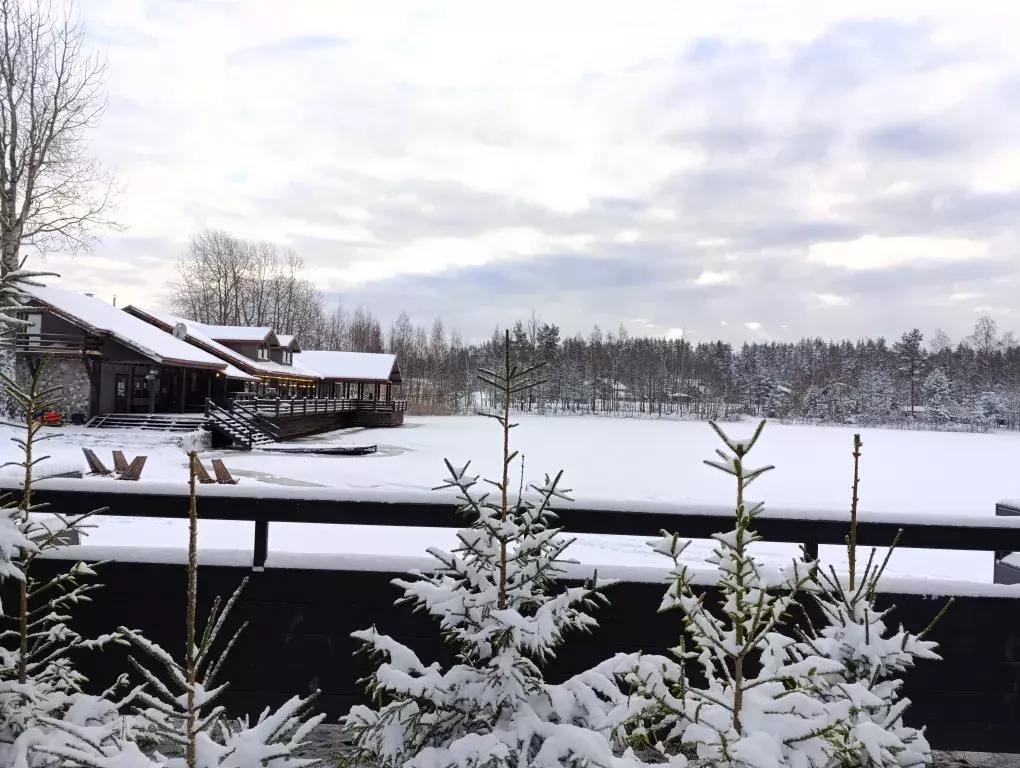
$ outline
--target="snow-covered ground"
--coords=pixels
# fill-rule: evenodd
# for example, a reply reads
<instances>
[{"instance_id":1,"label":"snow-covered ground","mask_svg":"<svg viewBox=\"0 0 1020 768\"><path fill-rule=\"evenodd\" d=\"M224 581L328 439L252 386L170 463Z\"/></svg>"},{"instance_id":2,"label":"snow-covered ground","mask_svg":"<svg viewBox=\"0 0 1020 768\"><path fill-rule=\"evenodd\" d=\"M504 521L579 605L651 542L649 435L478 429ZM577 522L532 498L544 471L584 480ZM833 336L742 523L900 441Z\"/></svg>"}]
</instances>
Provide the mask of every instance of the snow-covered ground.
<instances>
[{"instance_id":1,"label":"snow-covered ground","mask_svg":"<svg viewBox=\"0 0 1020 768\"><path fill-rule=\"evenodd\" d=\"M730 503L733 485L725 475L704 465L719 443L707 423L688 422L521 416L512 437L524 458L529 482L561 469L578 506L644 510ZM437 498L430 489L444 481L444 457L459 465L471 459L473 472L496 477L500 458L499 431L494 421L478 417L409 418L402 428L346 431L304 439L305 445L377 444L378 453L357 457L205 451L204 457L222 456L241 484L233 488L202 491L264 495L311 496L335 495L347 498ZM993 516L996 500L1020 497L1020 434L942 433L865 429L860 508L864 517L883 514L918 518ZM752 488L772 508L814 516L845 515L849 505L852 429L769 425L755 454L758 462L777 465ZM81 446L93 447L106 462L113 447L150 456L141 481L134 485L106 478L46 481L51 485L161 491L186 488L188 439L152 433L88 430L65 427L43 445L52 458L42 466L42 475L86 468ZM275 523L270 530L270 565L291 563L296 555L318 554L327 561L337 555L416 557L427 544L451 545L452 531ZM901 550L895 554L889 573L905 576L986 582L992 578L990 554ZM88 541L93 545L175 548L186 544L184 522L103 519ZM642 540L615 536L582 536L570 553L585 564L612 567L662 567L665 561L647 552ZM252 525L209 521L202 524L202 545L218 550L249 551ZM17 458L10 429L0 428L0 459ZM763 543L762 555L785 559L794 549L788 545ZM707 554L710 545L698 541L688 551L695 562ZM0 482L9 486L17 481L15 468L0 469ZM734 435L749 434L753 423L727 426ZM822 558L840 562L839 548L823 548Z\"/></svg>"}]
</instances>

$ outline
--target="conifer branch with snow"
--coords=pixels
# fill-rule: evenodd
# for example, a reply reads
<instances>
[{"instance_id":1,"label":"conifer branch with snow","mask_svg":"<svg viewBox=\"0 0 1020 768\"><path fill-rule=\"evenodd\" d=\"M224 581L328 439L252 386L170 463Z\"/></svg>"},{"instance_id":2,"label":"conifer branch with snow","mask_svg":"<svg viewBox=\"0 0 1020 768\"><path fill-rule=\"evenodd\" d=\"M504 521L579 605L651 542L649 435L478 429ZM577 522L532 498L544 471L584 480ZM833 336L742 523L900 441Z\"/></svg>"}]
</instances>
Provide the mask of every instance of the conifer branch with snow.
<instances>
[{"instance_id":1,"label":"conifer branch with snow","mask_svg":"<svg viewBox=\"0 0 1020 768\"><path fill-rule=\"evenodd\" d=\"M186 643L183 663L140 632L121 627L120 631L127 642L162 670L159 674L133 656L128 660L145 683L134 695L135 711L128 730L121 733L110 732L100 739L67 728L67 743L46 747L47 753L64 760L63 765L86 768L301 768L320 762L295 756L309 733L325 716L308 717L315 695L307 698L293 697L276 711L266 708L253 725L247 717L232 721L217 700L229 685L216 679L225 661L248 622L242 624L219 651L217 645L228 616L248 582L246 577L223 605L217 596L204 627L199 631L196 617L198 570L196 473L197 455L191 451L189 490L189 551L187 577ZM158 751L168 749L183 753L183 757L167 757ZM157 749L150 757L140 746Z\"/></svg>"},{"instance_id":2,"label":"conifer branch with snow","mask_svg":"<svg viewBox=\"0 0 1020 768\"><path fill-rule=\"evenodd\" d=\"M11 497L0 510L0 581L10 577L17 581L19 601L15 610L0 611L0 764L26 768L54 764L58 761L43 749L63 742L66 729L71 728L91 739L99 731L118 728L120 702L113 701L115 687L96 697L81 690L87 679L74 668L73 657L75 651L99 649L121 639L116 633L88 641L69 625L75 606L90 601L90 593L100 586L88 580L95 575L93 567L78 561L68 570L39 581L33 574L32 565L41 554L67 546L71 538L86 534L88 515L67 516L33 501L35 468L49 457L36 455L36 446L47 437L34 415L51 407L58 388L45 388L40 384L49 361L48 355L40 361L26 390L0 370L0 381L22 417L21 423L6 423L19 431L12 440L18 447L23 459L3 464L23 469L20 499Z\"/></svg>"},{"instance_id":3,"label":"conifer branch with snow","mask_svg":"<svg viewBox=\"0 0 1020 768\"><path fill-rule=\"evenodd\" d=\"M636 746L651 748L658 760L684 766L689 760L704 766L825 766L841 758L833 736L850 711L849 703L822 701L818 696L819 674L837 671L839 663L817 656L796 657L790 650L795 641L778 631L815 572L815 565L799 559L774 574L761 567L748 548L762 539L752 526L764 503L746 501L745 489L773 467L750 467L745 462L760 437L765 424L763 420L749 440L733 440L716 423L711 425L726 447L705 463L733 477L735 485L735 528L713 536L717 546L710 561L719 567L718 604L711 610L705 595L695 593L687 567L679 561L688 543L664 531L651 547L674 561L670 584L659 611L680 610L691 648L684 636L668 656L622 655L603 663L599 671L620 678L632 693L626 704L617 708L606 721L619 737ZM700 667L705 683L692 679L691 663Z\"/></svg>"},{"instance_id":4,"label":"conifer branch with snow","mask_svg":"<svg viewBox=\"0 0 1020 768\"><path fill-rule=\"evenodd\" d=\"M609 741L597 731L611 706L621 706L625 700L612 680L596 672L583 673L558 686L545 683L542 669L571 631L590 632L597 624L587 612L604 601L602 580L552 593L570 541L554 525L553 503L569 501L568 490L561 487L561 472L530 488L537 496L536 502L510 490L510 468L518 455L510 449L510 398L533 385L535 368L519 368L513 361L507 335L501 372L482 371L479 378L500 391L502 412L494 417L502 429L501 480L488 482L498 491L494 498L477 490L478 477L447 461L448 478L443 488L457 489L460 508L471 526L457 533L458 546L449 552L434 547L428 550L438 563L434 574L413 573L411 579L396 579L403 596L398 602L438 618L443 635L456 649L456 662L446 670L438 663L425 664L411 649L372 628L354 634L380 666L366 682L376 706L357 706L341 721L352 731L353 749L341 759L350 768L456 768L580 765L609 767L636 765L632 753L616 756Z\"/></svg>"},{"instance_id":5,"label":"conifer branch with snow","mask_svg":"<svg viewBox=\"0 0 1020 768\"><path fill-rule=\"evenodd\" d=\"M902 532L898 533L881 562L876 561L877 550L872 548L861 573L857 573L857 511L859 500L861 437L855 433L853 448L854 464L850 529L847 537L848 571L845 579L831 566L817 569L814 576L814 589L807 591L825 623L818 626L808 620L806 629L799 630L800 642L792 648L799 658L820 657L837 663L837 668L823 674L818 696L826 703L842 702L851 704L849 714L836 733L844 764L880 768L911 768L931 763L931 750L922 730L903 724L903 715L911 703L901 695L902 675L913 668L917 659L938 660L937 644L923 638L954 601L950 599L933 622L919 634L914 634L901 627L895 632L886 625L893 608L877 608L878 586Z\"/></svg>"}]
</instances>

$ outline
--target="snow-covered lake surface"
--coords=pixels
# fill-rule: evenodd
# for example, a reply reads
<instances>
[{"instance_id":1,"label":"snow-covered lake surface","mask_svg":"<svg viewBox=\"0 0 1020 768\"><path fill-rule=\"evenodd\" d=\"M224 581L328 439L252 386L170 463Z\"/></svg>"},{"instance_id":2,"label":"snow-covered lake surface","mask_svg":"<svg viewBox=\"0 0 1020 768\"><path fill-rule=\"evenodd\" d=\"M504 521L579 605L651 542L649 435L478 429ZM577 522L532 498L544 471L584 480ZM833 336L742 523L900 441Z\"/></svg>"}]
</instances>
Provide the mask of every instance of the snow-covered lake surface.
<instances>
[{"instance_id":1,"label":"snow-covered lake surface","mask_svg":"<svg viewBox=\"0 0 1020 768\"><path fill-rule=\"evenodd\" d=\"M525 456L525 478L536 482L560 469L577 505L640 511L732 503L732 479L702 464L719 444L709 425L697 422L521 416L513 433L515 447ZM438 494L430 490L445 479L444 457L459 465L471 459L472 471L495 478L500 460L499 430L494 421L478 417L409 418L402 428L346 431L304 439L308 446L376 443L379 452L361 457L205 452L204 457L221 456L240 482L236 487L208 487L202 492L256 495L435 500ZM978 434L865 429L862 465L861 517L975 518L993 516L996 500L1020 497L1020 433ZM815 516L847 516L850 492L852 428L769 425L753 455L759 464L777 465L753 486L753 497L765 499L769 508ZM105 462L114 447L149 456L141 482L127 483L107 478L45 481L51 487L183 493L187 482L186 446L178 438L152 433L89 430L66 427L42 446L52 458L41 466L43 475L86 468L81 446L93 447ZM453 531L276 523L271 526L269 566L293 565L305 554L325 565L347 556L364 562L395 557L394 564L423 556L426 545L452 546ZM889 573L896 577L990 582L991 554L903 550L894 554ZM94 547L174 550L187 545L184 521L103 518L87 541ZM587 566L658 571L667 562L647 551L642 539L614 536L581 536L569 553ZM252 540L252 524L204 521L200 534L201 546L242 559ZM791 545L764 542L759 549L766 559L784 560L795 551ZM702 562L711 544L696 541L688 551L691 562ZM836 564L845 561L838 547L823 548L822 558ZM5 439L0 442L0 459L16 459L16 447ZM0 470L0 482L9 487L18 481L16 468ZM749 435L754 424L727 425L732 436ZM14 432L2 427L0 439Z\"/></svg>"}]
</instances>

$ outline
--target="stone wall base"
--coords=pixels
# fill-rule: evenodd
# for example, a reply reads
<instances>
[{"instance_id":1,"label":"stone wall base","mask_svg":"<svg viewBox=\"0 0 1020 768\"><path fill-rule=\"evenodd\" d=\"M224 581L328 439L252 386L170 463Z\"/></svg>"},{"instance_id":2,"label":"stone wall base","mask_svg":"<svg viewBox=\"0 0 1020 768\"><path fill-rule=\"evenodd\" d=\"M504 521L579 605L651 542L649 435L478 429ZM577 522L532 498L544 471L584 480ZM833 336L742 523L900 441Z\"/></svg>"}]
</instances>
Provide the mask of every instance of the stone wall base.
<instances>
[{"instance_id":1,"label":"stone wall base","mask_svg":"<svg viewBox=\"0 0 1020 768\"><path fill-rule=\"evenodd\" d=\"M53 393L52 397L55 402L54 408L60 412L64 421L69 422L73 413L81 413L86 420L90 418L91 390L90 381L85 361L77 357L55 357L50 359L43 377L42 386L46 388L59 387L59 391ZM43 360L41 356L19 356L17 370L18 383L27 390L31 385L32 373L30 364L37 365Z\"/></svg>"}]
</instances>

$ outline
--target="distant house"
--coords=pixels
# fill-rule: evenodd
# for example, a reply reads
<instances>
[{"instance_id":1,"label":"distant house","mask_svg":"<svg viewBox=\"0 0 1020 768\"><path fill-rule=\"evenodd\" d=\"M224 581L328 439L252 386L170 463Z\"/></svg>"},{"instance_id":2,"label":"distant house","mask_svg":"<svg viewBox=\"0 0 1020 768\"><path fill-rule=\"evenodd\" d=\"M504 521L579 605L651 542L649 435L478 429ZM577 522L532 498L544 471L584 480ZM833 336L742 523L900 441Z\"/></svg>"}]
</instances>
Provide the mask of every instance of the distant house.
<instances>
[{"instance_id":1,"label":"distant house","mask_svg":"<svg viewBox=\"0 0 1020 768\"><path fill-rule=\"evenodd\" d=\"M173 334L176 328L184 341L245 372L251 378L245 384L233 387L230 393L249 391L268 396L301 397L318 395L319 373L293 365L294 350L300 349L294 337L286 336L286 344L268 327L219 326L203 324L176 316L169 312L129 306L123 311L169 334Z\"/></svg>"},{"instance_id":2,"label":"distant house","mask_svg":"<svg viewBox=\"0 0 1020 768\"><path fill-rule=\"evenodd\" d=\"M253 380L234 388L235 393L244 391L267 397L301 397L344 398L390 401L395 398L402 381L395 356L388 354L303 350L294 336L279 334L267 327L219 326L203 324L162 311L129 306L124 311L170 334L176 332L187 342L246 372Z\"/></svg>"},{"instance_id":3,"label":"distant house","mask_svg":"<svg viewBox=\"0 0 1020 768\"><path fill-rule=\"evenodd\" d=\"M403 382L395 355L389 354L307 350L293 355L294 365L317 373L320 378L320 395L326 397L338 397L386 401L392 400Z\"/></svg>"},{"instance_id":4,"label":"distant house","mask_svg":"<svg viewBox=\"0 0 1020 768\"><path fill-rule=\"evenodd\" d=\"M44 384L61 389L56 406L67 421L93 420L93 426L133 426L192 429L203 423L228 442L250 448L257 439L279 439L345 426L395 426L402 424L406 402L400 398L402 377L394 355L304 350L293 335L278 334L269 327L218 326L199 323L166 312L131 306L121 310L88 294L75 293L53 286L27 287L29 328L15 337L19 380L28 382L44 355L51 355ZM193 417L155 418L159 415L194 413Z\"/></svg>"},{"instance_id":5,"label":"distant house","mask_svg":"<svg viewBox=\"0 0 1020 768\"><path fill-rule=\"evenodd\" d=\"M228 381L235 386L254 383L257 379L225 361L160 330L88 294L76 293L52 286L23 288L28 298L30 327L15 338L20 380L27 381L44 355L53 355L46 374L46 386L59 386L58 404L65 417L86 419L97 414L166 413L201 412L207 398L221 396L228 390Z\"/></svg>"}]
</instances>

